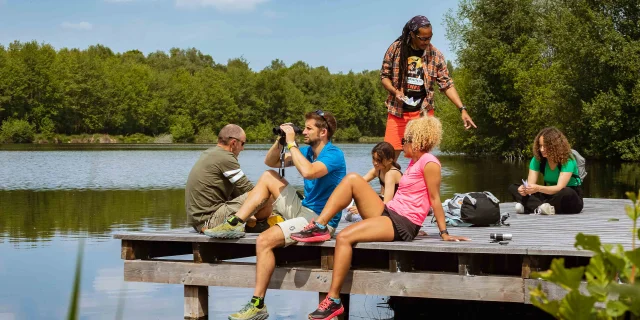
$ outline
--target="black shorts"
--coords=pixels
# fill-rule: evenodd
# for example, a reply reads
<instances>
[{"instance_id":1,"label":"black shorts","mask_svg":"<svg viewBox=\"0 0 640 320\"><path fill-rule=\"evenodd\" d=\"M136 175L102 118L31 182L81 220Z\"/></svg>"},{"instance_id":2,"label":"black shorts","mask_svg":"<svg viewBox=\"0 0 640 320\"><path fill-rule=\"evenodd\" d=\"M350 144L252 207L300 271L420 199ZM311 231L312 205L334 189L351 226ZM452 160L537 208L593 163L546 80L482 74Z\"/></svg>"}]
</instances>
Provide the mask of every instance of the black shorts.
<instances>
[{"instance_id":1,"label":"black shorts","mask_svg":"<svg viewBox=\"0 0 640 320\"><path fill-rule=\"evenodd\" d=\"M397 213L389 208L385 205L384 211L382 212L382 216L388 216L392 222L394 229L394 241L412 241L418 234L420 230L421 226L415 224L405 217Z\"/></svg>"}]
</instances>

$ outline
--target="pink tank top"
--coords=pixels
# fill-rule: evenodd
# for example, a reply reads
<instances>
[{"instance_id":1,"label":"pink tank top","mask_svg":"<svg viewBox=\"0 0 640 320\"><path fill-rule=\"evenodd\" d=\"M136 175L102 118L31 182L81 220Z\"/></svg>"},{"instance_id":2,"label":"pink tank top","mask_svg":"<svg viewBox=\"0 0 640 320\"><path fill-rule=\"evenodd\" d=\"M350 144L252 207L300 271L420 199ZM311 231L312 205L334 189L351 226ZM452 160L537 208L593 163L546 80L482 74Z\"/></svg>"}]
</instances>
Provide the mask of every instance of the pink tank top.
<instances>
[{"instance_id":1,"label":"pink tank top","mask_svg":"<svg viewBox=\"0 0 640 320\"><path fill-rule=\"evenodd\" d=\"M398 190L393 199L386 204L388 208L405 217L413 223L417 225L422 225L431 207L429 193L423 175L425 165L431 161L441 166L439 160L430 153L426 153L419 158L416 162L411 161L408 166L399 183Z\"/></svg>"}]
</instances>

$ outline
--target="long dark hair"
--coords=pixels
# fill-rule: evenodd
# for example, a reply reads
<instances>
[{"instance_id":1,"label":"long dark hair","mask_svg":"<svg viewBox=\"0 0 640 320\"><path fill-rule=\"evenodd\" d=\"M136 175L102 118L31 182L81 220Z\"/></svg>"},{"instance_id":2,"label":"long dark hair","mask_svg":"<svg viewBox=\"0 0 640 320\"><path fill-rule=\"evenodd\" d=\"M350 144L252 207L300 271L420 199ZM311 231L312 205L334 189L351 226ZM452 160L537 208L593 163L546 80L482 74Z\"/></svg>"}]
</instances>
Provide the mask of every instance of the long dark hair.
<instances>
[{"instance_id":1,"label":"long dark hair","mask_svg":"<svg viewBox=\"0 0 640 320\"><path fill-rule=\"evenodd\" d=\"M407 72L409 53L411 49L411 38L410 33L412 32L416 33L420 28L426 28L431 27L430 23L423 25L418 25L417 27L411 23L417 16L406 23L403 28L401 36L396 39L396 41L400 41L399 51L400 57L398 88L396 89L405 89L406 83ZM414 31L412 27L416 27Z\"/></svg>"},{"instance_id":2,"label":"long dark hair","mask_svg":"<svg viewBox=\"0 0 640 320\"><path fill-rule=\"evenodd\" d=\"M400 171L401 167L395 160L395 151L393 147L390 143L386 142L381 142L377 144L376 144L372 150L371 152L372 156L376 154L380 161L389 159L393 160L392 165Z\"/></svg>"}]
</instances>

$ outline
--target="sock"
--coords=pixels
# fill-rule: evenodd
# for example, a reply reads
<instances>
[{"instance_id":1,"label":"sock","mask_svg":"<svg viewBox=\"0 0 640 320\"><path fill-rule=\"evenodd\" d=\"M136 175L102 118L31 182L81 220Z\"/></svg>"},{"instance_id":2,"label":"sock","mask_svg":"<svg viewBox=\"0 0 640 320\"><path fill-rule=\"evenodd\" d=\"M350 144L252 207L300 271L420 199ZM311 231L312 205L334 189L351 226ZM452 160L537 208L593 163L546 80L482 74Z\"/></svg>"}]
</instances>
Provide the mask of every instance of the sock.
<instances>
[{"instance_id":1,"label":"sock","mask_svg":"<svg viewBox=\"0 0 640 320\"><path fill-rule=\"evenodd\" d=\"M260 309L262 309L264 306L264 297L261 297L253 296L251 300L251 304L252 304L256 307Z\"/></svg>"},{"instance_id":2,"label":"sock","mask_svg":"<svg viewBox=\"0 0 640 320\"><path fill-rule=\"evenodd\" d=\"M328 298L331 299L335 304L339 304L341 303L341 299L339 298Z\"/></svg>"},{"instance_id":3,"label":"sock","mask_svg":"<svg viewBox=\"0 0 640 320\"><path fill-rule=\"evenodd\" d=\"M321 229L323 230L327 227L323 225L316 222L315 221L315 225Z\"/></svg>"},{"instance_id":4,"label":"sock","mask_svg":"<svg viewBox=\"0 0 640 320\"><path fill-rule=\"evenodd\" d=\"M230 225L235 226L239 223L237 222L243 223L245 222L236 216L234 215L227 220L227 221Z\"/></svg>"}]
</instances>

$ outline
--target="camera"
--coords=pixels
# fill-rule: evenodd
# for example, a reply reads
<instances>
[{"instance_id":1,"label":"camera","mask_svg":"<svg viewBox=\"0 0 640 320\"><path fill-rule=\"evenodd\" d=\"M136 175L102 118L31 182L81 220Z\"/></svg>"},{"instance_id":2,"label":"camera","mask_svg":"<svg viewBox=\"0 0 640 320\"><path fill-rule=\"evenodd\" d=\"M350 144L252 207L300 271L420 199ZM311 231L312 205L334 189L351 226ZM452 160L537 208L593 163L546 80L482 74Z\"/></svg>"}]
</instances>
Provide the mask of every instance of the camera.
<instances>
[{"instance_id":1,"label":"camera","mask_svg":"<svg viewBox=\"0 0 640 320\"><path fill-rule=\"evenodd\" d=\"M512 234L490 233L490 239L496 241L507 241L512 240Z\"/></svg>"},{"instance_id":2,"label":"camera","mask_svg":"<svg viewBox=\"0 0 640 320\"><path fill-rule=\"evenodd\" d=\"M285 136L285 132L278 126L273 128L272 131L274 135L279 135L283 137ZM289 124L293 129L296 134L302 134L303 130L294 124Z\"/></svg>"}]
</instances>

